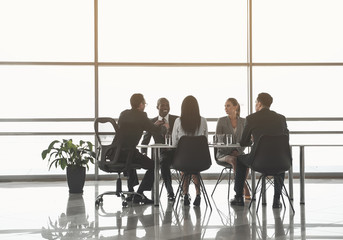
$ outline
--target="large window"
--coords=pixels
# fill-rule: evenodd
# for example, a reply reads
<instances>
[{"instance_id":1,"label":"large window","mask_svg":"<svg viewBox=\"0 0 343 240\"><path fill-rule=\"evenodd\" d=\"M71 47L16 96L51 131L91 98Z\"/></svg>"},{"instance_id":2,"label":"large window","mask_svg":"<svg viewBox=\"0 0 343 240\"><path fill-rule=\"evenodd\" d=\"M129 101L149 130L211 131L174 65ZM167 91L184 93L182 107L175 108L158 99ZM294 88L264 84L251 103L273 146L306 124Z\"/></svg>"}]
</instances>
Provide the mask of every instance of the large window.
<instances>
[{"instance_id":1,"label":"large window","mask_svg":"<svg viewBox=\"0 0 343 240\"><path fill-rule=\"evenodd\" d=\"M171 114L180 115L181 111L181 104L184 98L188 95L193 95L198 99L201 115L208 118L216 118L219 116L225 115L224 104L227 98L232 97L237 98L241 105L243 115L247 115L247 94L246 67L210 67L206 68L192 67L170 67L166 68L160 67L120 67L105 67L100 69L99 74L100 78L99 83L99 114L103 116L119 116L120 112L125 109L130 108L129 98L133 93L140 92L144 93L148 105L146 111L150 117L155 117L158 113L156 107L157 99L164 96L170 100L171 108Z\"/></svg>"},{"instance_id":2,"label":"large window","mask_svg":"<svg viewBox=\"0 0 343 240\"><path fill-rule=\"evenodd\" d=\"M99 61L110 62L232 62L246 62L246 51L247 35L246 26L247 20L246 1L219 0L211 1L185 0L163 1L158 0L130 1L99 0Z\"/></svg>"},{"instance_id":3,"label":"large window","mask_svg":"<svg viewBox=\"0 0 343 240\"><path fill-rule=\"evenodd\" d=\"M339 62L343 63L343 48L342 44L343 36L341 30L343 19L341 12L343 8L343 1L339 0L331 0L327 1L323 0L289 0L285 1L281 0L260 0L258 1L253 1L253 12L252 16L253 26L253 57L254 62L281 62L285 63L290 62Z\"/></svg>"},{"instance_id":4,"label":"large window","mask_svg":"<svg viewBox=\"0 0 343 240\"><path fill-rule=\"evenodd\" d=\"M140 92L144 94L148 104L146 111L151 118L157 115L156 100L162 96L170 99L171 113L179 115L181 102L186 95L193 95L198 99L202 116L208 118L209 131L214 132L217 118L225 115L224 102L229 97L234 97L241 103L241 116L245 117L253 111L254 101L259 92L269 92L274 98L272 109L285 115L288 119L292 144L343 144L343 111L340 104L341 82L343 75L343 36L341 32L343 17L340 11L343 7L343 0L292 0L288 1L276 0L243 1L229 0L177 0L173 1L145 0L1 0L0 5L0 80L2 92L0 96L0 143L4 152L0 158L1 169L0 176L23 175L63 174L58 169L48 172L46 162L41 160L40 153L52 140L69 138L95 141L93 133L93 119L99 116L119 117L120 112L129 107L129 98L133 93ZM343 163L336 157L341 155L343 147L307 147L306 152L306 172L332 172L343 171ZM294 168L298 168L298 149L294 147ZM208 172L219 172L214 163ZM93 167L89 173L97 173Z\"/></svg>"},{"instance_id":5,"label":"large window","mask_svg":"<svg viewBox=\"0 0 343 240\"><path fill-rule=\"evenodd\" d=\"M94 61L94 0L88 0L2 0L0 3L0 27L1 31L0 48L0 61L25 61L29 62L38 61L51 61L55 62L62 61L68 62L77 61Z\"/></svg>"}]
</instances>

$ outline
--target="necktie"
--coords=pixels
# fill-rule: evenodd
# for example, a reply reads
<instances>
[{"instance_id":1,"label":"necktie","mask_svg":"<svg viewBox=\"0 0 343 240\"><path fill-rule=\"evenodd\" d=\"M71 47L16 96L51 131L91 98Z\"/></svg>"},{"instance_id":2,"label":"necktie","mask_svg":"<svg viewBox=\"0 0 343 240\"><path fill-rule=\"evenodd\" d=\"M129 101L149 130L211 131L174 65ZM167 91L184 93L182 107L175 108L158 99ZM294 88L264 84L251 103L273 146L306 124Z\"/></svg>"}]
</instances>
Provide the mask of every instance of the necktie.
<instances>
[{"instance_id":1,"label":"necktie","mask_svg":"<svg viewBox=\"0 0 343 240\"><path fill-rule=\"evenodd\" d=\"M164 126L162 126L162 135L165 136L168 132L167 128ZM162 118L163 124L167 123L166 122L166 121L165 117Z\"/></svg>"}]
</instances>

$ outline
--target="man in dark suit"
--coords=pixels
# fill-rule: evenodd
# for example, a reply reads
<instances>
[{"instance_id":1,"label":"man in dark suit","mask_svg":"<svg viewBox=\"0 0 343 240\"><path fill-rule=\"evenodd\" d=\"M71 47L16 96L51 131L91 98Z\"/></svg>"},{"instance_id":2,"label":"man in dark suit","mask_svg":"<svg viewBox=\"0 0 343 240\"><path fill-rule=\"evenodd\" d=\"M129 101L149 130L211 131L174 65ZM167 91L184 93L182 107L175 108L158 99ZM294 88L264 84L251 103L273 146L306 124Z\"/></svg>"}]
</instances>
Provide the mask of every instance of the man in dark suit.
<instances>
[{"instance_id":1,"label":"man in dark suit","mask_svg":"<svg viewBox=\"0 0 343 240\"><path fill-rule=\"evenodd\" d=\"M169 114L170 108L169 101L165 98L160 98L157 102L157 108L159 112L159 116L158 116L150 120L155 124L161 126L160 130L157 134L151 133L153 132L147 131L144 135L141 144L145 145L149 144L151 137L153 136L155 143L165 143L165 134L171 134L175 121L178 116L173 115ZM168 201L174 201L175 199L174 194L171 182L171 178L170 167L172 163L172 158L171 158L165 154L165 150L161 150L161 162L160 160L161 174L163 179L168 193ZM142 149L142 153L147 153L146 149Z\"/></svg>"},{"instance_id":2,"label":"man in dark suit","mask_svg":"<svg viewBox=\"0 0 343 240\"><path fill-rule=\"evenodd\" d=\"M243 196L243 188L245 180L247 168L251 166L259 139L263 135L283 135L281 134L290 135L287 127L286 118L282 115L270 110L273 99L268 93L260 93L257 98L255 108L256 112L246 117L245 125L243 131L240 143L241 146L251 146L251 150L250 154L240 155L237 159L237 165L235 179L235 185L234 189L236 193L235 198L231 200L231 204L242 206L244 205ZM281 186L279 182L274 182L274 197L273 208L281 208L280 198L281 192ZM281 178L284 179L284 173Z\"/></svg>"},{"instance_id":3,"label":"man in dark suit","mask_svg":"<svg viewBox=\"0 0 343 240\"><path fill-rule=\"evenodd\" d=\"M148 131L157 134L160 130L159 124L153 124L147 116L147 115L144 111L146 103L144 98L142 94L133 94L130 99L131 109L125 110L121 113L118 122L119 130L115 137L114 142L114 146L120 146L124 148L135 148L138 144L141 137L144 131ZM139 193L143 195L143 192L148 190L149 192L152 188L154 179L154 161L145 155L141 153L136 149L133 157L132 162L140 164L143 168L147 170L137 191ZM143 198L137 194L133 199L134 203L153 204L153 201L147 198ZM128 152L124 150L120 153L122 157L121 159L125 159ZM129 182L132 181L130 178L130 170L129 175Z\"/></svg>"}]
</instances>

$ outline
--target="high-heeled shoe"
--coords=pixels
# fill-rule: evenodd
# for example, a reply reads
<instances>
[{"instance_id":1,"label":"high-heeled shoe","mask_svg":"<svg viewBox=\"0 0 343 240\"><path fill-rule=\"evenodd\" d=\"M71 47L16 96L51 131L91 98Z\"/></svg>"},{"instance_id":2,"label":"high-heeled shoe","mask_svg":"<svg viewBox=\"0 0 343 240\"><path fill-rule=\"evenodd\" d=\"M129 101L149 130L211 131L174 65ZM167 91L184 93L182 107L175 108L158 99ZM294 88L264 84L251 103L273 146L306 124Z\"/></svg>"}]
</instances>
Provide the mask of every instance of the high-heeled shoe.
<instances>
[{"instance_id":1,"label":"high-heeled shoe","mask_svg":"<svg viewBox=\"0 0 343 240\"><path fill-rule=\"evenodd\" d=\"M196 197L193 203L194 206L200 206L200 204L201 198L199 193L197 196L196 194Z\"/></svg>"},{"instance_id":2,"label":"high-heeled shoe","mask_svg":"<svg viewBox=\"0 0 343 240\"><path fill-rule=\"evenodd\" d=\"M190 204L190 197L187 193L185 196L184 194L183 203L184 201L184 206L189 206Z\"/></svg>"}]
</instances>

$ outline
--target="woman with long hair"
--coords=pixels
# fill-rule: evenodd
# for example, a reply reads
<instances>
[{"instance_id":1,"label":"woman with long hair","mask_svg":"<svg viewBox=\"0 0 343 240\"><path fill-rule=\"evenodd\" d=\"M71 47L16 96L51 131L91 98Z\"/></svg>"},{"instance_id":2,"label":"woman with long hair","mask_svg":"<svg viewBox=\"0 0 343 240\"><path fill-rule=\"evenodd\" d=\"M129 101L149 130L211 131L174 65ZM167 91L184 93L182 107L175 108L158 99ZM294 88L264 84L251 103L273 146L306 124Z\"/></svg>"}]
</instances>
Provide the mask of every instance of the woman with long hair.
<instances>
[{"instance_id":1,"label":"woman with long hair","mask_svg":"<svg viewBox=\"0 0 343 240\"><path fill-rule=\"evenodd\" d=\"M180 117L176 119L174 125L172 135L172 142L175 147L177 145L180 138L185 135L190 136L197 136L204 135L208 138L208 132L207 123L206 119L200 116L200 112L198 103L195 97L191 96L187 96L182 103L181 109L181 113ZM200 180L196 175L192 175L192 178L195 185L196 193L196 197L193 203L194 206L199 206L201 201L200 192ZM190 204L190 197L188 193L190 179L185 179L183 187L184 205L187 206Z\"/></svg>"},{"instance_id":2,"label":"woman with long hair","mask_svg":"<svg viewBox=\"0 0 343 240\"><path fill-rule=\"evenodd\" d=\"M240 118L240 105L235 98L228 98L225 103L225 111L227 116L219 118L217 124L216 130L216 134L232 134L232 143L239 143L241 139L244 126L245 122L245 118ZM235 173L236 165L236 157L242 154L245 148L243 146L238 148L218 148L216 157L218 161L226 162L232 165ZM244 188L245 200L251 200L249 188L245 182Z\"/></svg>"}]
</instances>

